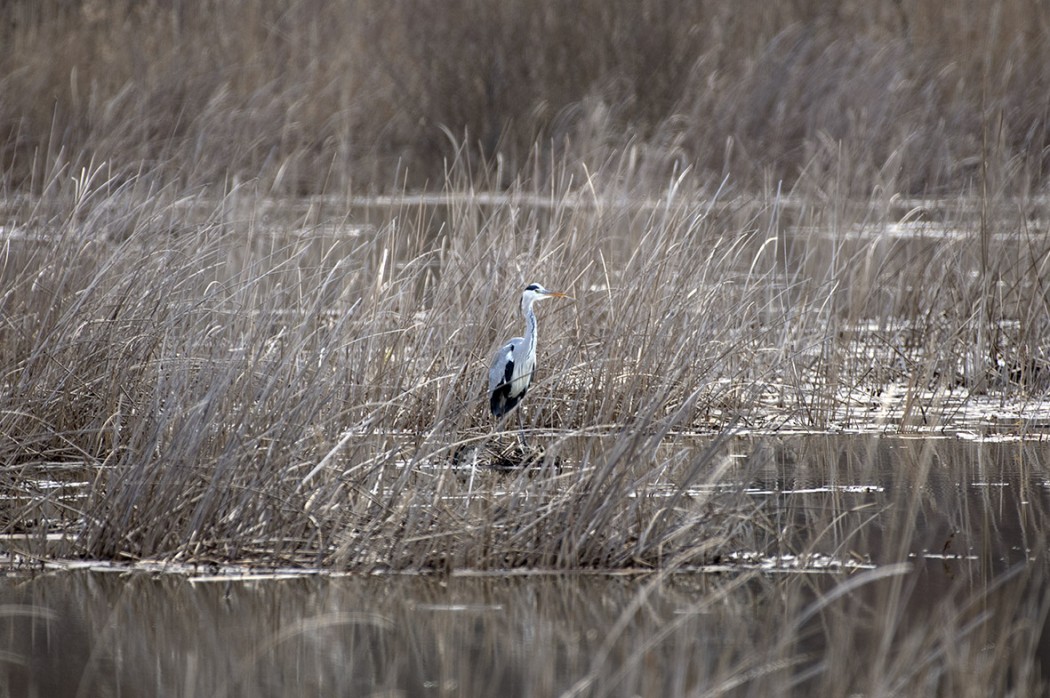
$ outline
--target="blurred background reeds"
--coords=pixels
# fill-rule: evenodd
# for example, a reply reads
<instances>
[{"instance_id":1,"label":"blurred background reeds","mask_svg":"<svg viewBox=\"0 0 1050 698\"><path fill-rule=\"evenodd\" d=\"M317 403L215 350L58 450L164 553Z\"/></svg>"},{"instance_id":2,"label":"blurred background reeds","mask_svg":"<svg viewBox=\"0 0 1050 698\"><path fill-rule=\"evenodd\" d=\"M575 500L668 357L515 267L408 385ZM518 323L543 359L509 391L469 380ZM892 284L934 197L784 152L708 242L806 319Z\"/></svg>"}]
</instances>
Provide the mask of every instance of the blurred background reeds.
<instances>
[{"instance_id":1,"label":"blurred background reeds","mask_svg":"<svg viewBox=\"0 0 1050 698\"><path fill-rule=\"evenodd\" d=\"M465 161L471 175L500 188L525 177L540 187L567 166L578 172L625 151L632 155L622 166L647 173L641 180L662 183L673 169L692 168L708 183L731 174L734 186L754 188L834 172L834 186L864 197L875 191L930 197L989 187L1021 194L1044 190L1048 159L1047 113L1050 90L1050 10L1038 0L974 0L961 6L902 0L799 2L541 1L300 0L219 2L51 0L44 2L5 2L0 32L0 172L6 190L42 192L60 168L68 174L102 161L121 180L149 172L190 187L259 179L266 190L284 195L440 188L451 163Z\"/></svg>"}]
</instances>

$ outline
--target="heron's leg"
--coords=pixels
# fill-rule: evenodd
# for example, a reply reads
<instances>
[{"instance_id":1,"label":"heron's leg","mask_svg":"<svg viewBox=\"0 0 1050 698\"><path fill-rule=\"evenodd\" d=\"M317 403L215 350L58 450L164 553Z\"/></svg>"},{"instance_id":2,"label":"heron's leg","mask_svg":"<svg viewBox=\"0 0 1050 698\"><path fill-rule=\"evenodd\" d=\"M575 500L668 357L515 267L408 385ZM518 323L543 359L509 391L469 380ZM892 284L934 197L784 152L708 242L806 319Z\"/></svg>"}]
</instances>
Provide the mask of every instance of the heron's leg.
<instances>
[{"instance_id":1,"label":"heron's leg","mask_svg":"<svg viewBox=\"0 0 1050 698\"><path fill-rule=\"evenodd\" d=\"M522 407L518 405L517 411L518 415L519 427L519 432L523 448L527 450L528 446L526 439L523 424L522 411Z\"/></svg>"}]
</instances>

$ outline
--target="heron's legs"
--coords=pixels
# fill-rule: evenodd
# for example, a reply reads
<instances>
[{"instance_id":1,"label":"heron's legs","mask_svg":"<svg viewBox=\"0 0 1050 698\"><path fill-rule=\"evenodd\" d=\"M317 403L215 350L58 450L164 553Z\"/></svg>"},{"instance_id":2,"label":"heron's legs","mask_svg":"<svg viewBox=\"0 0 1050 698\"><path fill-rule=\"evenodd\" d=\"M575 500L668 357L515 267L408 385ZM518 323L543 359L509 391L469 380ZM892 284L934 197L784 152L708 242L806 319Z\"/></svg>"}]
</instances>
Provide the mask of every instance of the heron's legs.
<instances>
[{"instance_id":1,"label":"heron's legs","mask_svg":"<svg viewBox=\"0 0 1050 698\"><path fill-rule=\"evenodd\" d=\"M517 409L519 425L519 433L523 448L523 450L527 450L528 446L524 431L522 413L522 409L520 404Z\"/></svg>"}]
</instances>

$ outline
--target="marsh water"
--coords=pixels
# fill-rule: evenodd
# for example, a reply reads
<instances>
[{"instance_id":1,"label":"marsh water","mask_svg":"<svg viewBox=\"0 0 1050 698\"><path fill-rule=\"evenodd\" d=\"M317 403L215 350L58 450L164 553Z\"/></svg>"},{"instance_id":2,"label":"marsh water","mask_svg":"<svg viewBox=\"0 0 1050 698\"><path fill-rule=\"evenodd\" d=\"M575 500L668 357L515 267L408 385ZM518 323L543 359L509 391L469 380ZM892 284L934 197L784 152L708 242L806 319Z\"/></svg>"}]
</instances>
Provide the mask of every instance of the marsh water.
<instances>
[{"instance_id":1,"label":"marsh water","mask_svg":"<svg viewBox=\"0 0 1050 698\"><path fill-rule=\"evenodd\" d=\"M731 445L746 480L739 483L764 522L764 550L727 550L708 567L665 573L632 569L613 574L516 571L445 576L344 576L324 574L238 576L205 568L164 572L33 569L10 570L0 590L0 696L146 695L225 696L289 695L478 696L778 694L838 691L908 695L946 692L971 673L976 686L991 666L1012 661L1010 682L1029 687L1050 670L1050 633L1047 629L1046 513L1050 505L1050 445L1037 441L869 436L745 439Z\"/></svg>"}]
</instances>

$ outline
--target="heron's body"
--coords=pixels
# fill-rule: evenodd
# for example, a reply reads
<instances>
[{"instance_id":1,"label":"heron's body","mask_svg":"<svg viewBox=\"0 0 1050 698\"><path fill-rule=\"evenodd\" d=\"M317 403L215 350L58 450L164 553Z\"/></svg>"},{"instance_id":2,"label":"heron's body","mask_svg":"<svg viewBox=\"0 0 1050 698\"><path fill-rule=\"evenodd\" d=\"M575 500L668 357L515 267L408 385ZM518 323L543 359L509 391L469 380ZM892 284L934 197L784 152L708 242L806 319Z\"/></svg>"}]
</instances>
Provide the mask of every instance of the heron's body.
<instances>
[{"instance_id":1,"label":"heron's body","mask_svg":"<svg viewBox=\"0 0 1050 698\"><path fill-rule=\"evenodd\" d=\"M512 338L497 351L489 370L490 410L498 420L515 408L526 393L531 383L536 364L537 322L533 307L534 302L552 297L566 297L565 294L548 291L538 284L530 284L522 294L521 307L526 323L524 336Z\"/></svg>"},{"instance_id":2,"label":"heron's body","mask_svg":"<svg viewBox=\"0 0 1050 698\"><path fill-rule=\"evenodd\" d=\"M526 349L528 338L516 337L507 342L497 353L489 372L490 410L495 417L500 418L513 409L525 395L530 385L535 368L534 349L531 353ZM532 337L532 344L534 348L536 338Z\"/></svg>"}]
</instances>

